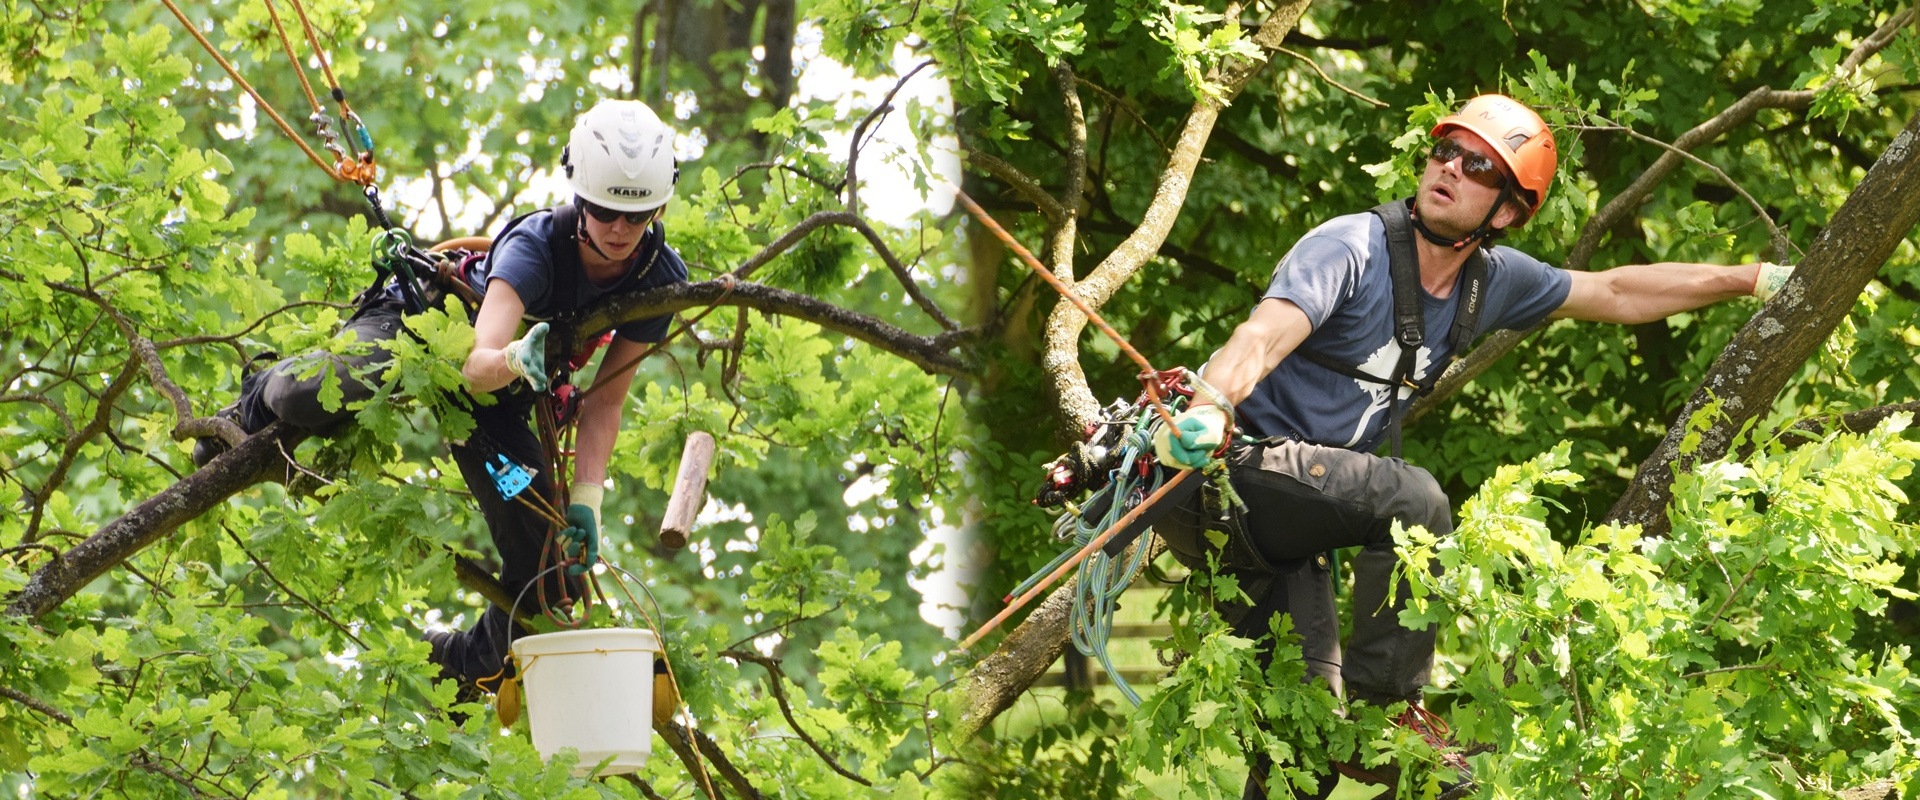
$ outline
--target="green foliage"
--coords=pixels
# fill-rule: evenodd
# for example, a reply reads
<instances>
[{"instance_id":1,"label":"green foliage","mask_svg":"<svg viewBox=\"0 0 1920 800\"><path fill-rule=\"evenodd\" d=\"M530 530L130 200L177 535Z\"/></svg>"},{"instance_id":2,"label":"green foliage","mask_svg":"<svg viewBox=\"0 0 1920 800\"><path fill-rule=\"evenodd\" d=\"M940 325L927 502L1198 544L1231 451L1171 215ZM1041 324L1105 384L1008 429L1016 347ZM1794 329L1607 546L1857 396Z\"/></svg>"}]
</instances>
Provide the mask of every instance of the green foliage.
<instances>
[{"instance_id":1,"label":"green foliage","mask_svg":"<svg viewBox=\"0 0 1920 800\"><path fill-rule=\"evenodd\" d=\"M435 310L410 318L390 363L357 376L380 387L342 432L289 449L286 485L259 485L179 526L45 617L0 619L0 784L26 796L641 797L635 784L570 778L571 755L544 762L520 729L503 733L485 705L466 702L427 663L422 627L466 627L486 604L454 582L454 557L489 558L486 529L443 447L473 432L458 392L473 332L461 313ZM0 542L0 588L10 600L59 553L193 471L174 426L231 401L254 355L366 352L333 336L379 258L357 188L333 186L158 6L7 4L0 39L0 166L19 178L0 189ZM954 763L931 721L955 716L936 657L946 641L921 619L915 582L941 564L927 531L958 515L951 448L964 445L947 385L889 353L797 320L728 308L640 368L604 511L609 557L643 576L653 597L640 617L659 623L698 729L768 793L839 798L868 791L798 741L779 707L887 794L923 791ZM373 135L383 198L401 225L425 236L494 232L510 216L552 201L545 188L570 119L600 97L625 95L634 34L630 7L510 3L454 8L355 2L305 2L349 98ZM676 52L664 81L677 94L654 105L680 130L689 163L667 229L700 280L739 264L813 210L843 210L844 138L869 110L831 98L775 96L777 82L745 46L728 45L698 60ZM906 329L932 330L862 238L829 228L802 242L818 266L793 285ZM264 2L183 8L263 96L317 144ZM652 537L687 434L701 429L719 440L709 511L686 551L660 549ZM877 233L922 279L951 273L953 240L927 215ZM699 784L664 744L643 777L663 795L692 796ZM930 138L945 131L952 112L917 103L899 113ZM339 404L342 375L314 357L305 373L324 376L323 404ZM783 682L725 653L766 653ZM959 290L938 278L920 288L951 309ZM857 78L888 77L889 64L850 58ZM310 54L286 5L277 3L303 61ZM692 31L709 4L692 3L677 24Z\"/></svg>"},{"instance_id":2,"label":"green foliage","mask_svg":"<svg viewBox=\"0 0 1920 800\"><path fill-rule=\"evenodd\" d=\"M1906 665L1911 650L1903 645L1855 644L1857 618L1883 613L1890 598L1911 598L1900 562L1920 546L1914 527L1895 518L1908 497L1894 483L1909 475L1920 447L1901 438L1904 420L1863 436L1843 435L1789 450L1776 444L1745 462L1709 463L1676 480L1671 538L1642 540L1637 528L1589 527L1573 544L1562 544L1547 526L1543 489L1576 485L1565 444L1522 465L1501 468L1463 508L1456 533L1441 539L1418 529L1404 533L1402 553L1419 602L1401 616L1404 624L1441 622L1455 732L1465 740L1491 743L1494 751L1474 759L1476 774L1492 790L1517 796L1574 797L1576 783L1592 791L1631 797L1677 797L1738 787L1771 797L1807 797L1880 779L1908 780L1919 766L1908 716L1920 687Z\"/></svg>"}]
</instances>

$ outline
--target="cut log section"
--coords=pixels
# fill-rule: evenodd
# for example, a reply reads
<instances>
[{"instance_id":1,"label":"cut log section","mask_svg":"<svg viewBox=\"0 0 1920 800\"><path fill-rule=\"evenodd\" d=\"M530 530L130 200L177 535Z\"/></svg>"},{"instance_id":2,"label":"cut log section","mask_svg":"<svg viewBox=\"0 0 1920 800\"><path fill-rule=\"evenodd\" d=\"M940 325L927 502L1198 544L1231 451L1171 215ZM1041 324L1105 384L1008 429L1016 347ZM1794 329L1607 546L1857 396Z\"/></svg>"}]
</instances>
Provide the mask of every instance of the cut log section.
<instances>
[{"instance_id":1,"label":"cut log section","mask_svg":"<svg viewBox=\"0 0 1920 800\"><path fill-rule=\"evenodd\" d=\"M685 547L696 516L704 504L706 485L715 448L714 437L703 431L695 431L687 437L677 476L665 511L659 536L660 543L676 550Z\"/></svg>"}]
</instances>

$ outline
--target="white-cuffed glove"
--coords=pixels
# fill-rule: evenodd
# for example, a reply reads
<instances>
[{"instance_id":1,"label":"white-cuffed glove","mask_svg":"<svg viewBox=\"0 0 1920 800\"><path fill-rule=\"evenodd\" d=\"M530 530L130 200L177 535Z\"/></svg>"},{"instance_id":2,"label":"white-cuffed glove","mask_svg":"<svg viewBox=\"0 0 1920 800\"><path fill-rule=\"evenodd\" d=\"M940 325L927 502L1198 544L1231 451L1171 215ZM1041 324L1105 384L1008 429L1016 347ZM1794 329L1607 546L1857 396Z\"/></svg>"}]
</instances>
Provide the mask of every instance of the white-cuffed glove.
<instances>
[{"instance_id":1,"label":"white-cuffed glove","mask_svg":"<svg viewBox=\"0 0 1920 800\"><path fill-rule=\"evenodd\" d=\"M548 378L545 367L545 340L549 330L549 324L542 322L533 326L524 337L506 345L502 350L509 371L527 382L535 391L545 391L548 387Z\"/></svg>"},{"instance_id":2,"label":"white-cuffed glove","mask_svg":"<svg viewBox=\"0 0 1920 800\"><path fill-rule=\"evenodd\" d=\"M1209 404L1189 408L1174 416L1172 426L1161 426L1154 434L1153 441L1156 457L1161 464L1175 469L1195 469L1205 466L1214 451L1218 449L1224 438L1227 421L1225 410Z\"/></svg>"},{"instance_id":3,"label":"white-cuffed glove","mask_svg":"<svg viewBox=\"0 0 1920 800\"><path fill-rule=\"evenodd\" d=\"M1794 270L1792 266L1762 262L1759 266L1752 295L1764 303L1777 294L1791 276Z\"/></svg>"}]
</instances>

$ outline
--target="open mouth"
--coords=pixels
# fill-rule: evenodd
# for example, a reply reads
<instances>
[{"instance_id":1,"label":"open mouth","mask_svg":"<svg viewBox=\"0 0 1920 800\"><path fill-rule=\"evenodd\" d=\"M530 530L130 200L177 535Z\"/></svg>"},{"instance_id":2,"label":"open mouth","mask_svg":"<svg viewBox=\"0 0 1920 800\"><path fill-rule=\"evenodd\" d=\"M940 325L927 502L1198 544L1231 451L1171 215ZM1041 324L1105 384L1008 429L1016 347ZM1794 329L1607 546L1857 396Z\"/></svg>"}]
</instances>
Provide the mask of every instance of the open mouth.
<instances>
[{"instance_id":1,"label":"open mouth","mask_svg":"<svg viewBox=\"0 0 1920 800\"><path fill-rule=\"evenodd\" d=\"M1443 186L1436 184L1429 190L1432 194L1451 203L1455 198L1451 191Z\"/></svg>"}]
</instances>

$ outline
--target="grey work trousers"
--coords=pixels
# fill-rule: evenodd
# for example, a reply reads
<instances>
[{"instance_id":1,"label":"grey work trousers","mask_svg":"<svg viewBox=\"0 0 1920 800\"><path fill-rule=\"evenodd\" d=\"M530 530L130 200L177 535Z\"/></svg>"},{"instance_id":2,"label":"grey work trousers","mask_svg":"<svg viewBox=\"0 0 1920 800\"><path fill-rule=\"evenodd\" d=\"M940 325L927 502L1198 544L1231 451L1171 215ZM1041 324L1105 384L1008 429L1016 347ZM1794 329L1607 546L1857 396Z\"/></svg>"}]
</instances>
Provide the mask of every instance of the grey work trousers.
<instances>
[{"instance_id":1,"label":"grey work trousers","mask_svg":"<svg viewBox=\"0 0 1920 800\"><path fill-rule=\"evenodd\" d=\"M1406 581L1391 581L1397 561L1390 529L1395 520L1445 536L1453 530L1451 505L1431 473L1400 460L1300 442L1282 442L1270 445L1236 446L1229 456L1231 483L1247 507L1244 514L1219 512L1217 503L1203 501L1210 487L1160 521L1156 527L1178 559L1190 567L1204 568L1210 546L1203 532L1210 528L1228 534L1219 556L1223 570L1235 575L1251 601L1220 610L1237 635L1262 640L1275 613L1290 614L1301 641L1309 677L1323 677L1337 694L1379 704L1418 699L1429 679L1436 635L1434 628L1408 629L1397 620L1410 590ZM1353 561L1355 618L1343 658L1327 552L1348 547L1361 547ZM1262 665L1271 659L1270 643L1260 648ZM1261 796L1250 779L1246 796ZM1263 762L1249 765L1264 772Z\"/></svg>"}]
</instances>

